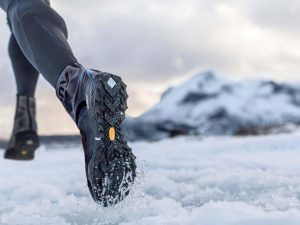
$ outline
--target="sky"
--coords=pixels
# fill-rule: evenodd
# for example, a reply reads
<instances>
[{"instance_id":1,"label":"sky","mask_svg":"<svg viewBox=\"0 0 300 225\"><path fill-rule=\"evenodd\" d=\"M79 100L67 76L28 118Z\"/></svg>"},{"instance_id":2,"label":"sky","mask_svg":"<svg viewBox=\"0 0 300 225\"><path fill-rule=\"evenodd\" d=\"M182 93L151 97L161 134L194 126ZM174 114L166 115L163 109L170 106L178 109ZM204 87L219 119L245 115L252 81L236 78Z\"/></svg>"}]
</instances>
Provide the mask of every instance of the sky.
<instances>
[{"instance_id":1,"label":"sky","mask_svg":"<svg viewBox=\"0 0 300 225\"><path fill-rule=\"evenodd\" d=\"M69 31L69 42L79 62L88 67L121 75L127 84L130 97L128 115L137 116L146 110L159 100L161 93L169 86L178 84L199 72L207 70L212 70L229 77L236 79L272 79L280 81L298 81L300 68L300 1L296 0L208 0L118 0L114 1L94 0L87 1L73 0L52 0L52 5L62 16L66 21ZM6 135L10 132L14 111L15 97L15 90L14 79L7 53L7 43L9 36L9 31L6 25L5 12L0 12L0 66L1 70L0 87L0 137ZM75 133L76 128L56 99L54 91L41 76L37 93L38 117L40 133L48 134Z\"/></svg>"}]
</instances>

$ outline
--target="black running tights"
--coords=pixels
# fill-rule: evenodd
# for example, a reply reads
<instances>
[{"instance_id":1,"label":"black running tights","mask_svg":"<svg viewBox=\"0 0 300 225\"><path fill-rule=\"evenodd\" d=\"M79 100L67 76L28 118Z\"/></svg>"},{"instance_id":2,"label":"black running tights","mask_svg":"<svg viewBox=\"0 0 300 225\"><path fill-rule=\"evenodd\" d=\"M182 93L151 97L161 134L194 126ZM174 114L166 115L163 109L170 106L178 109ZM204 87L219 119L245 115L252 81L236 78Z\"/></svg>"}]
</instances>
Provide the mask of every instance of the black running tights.
<instances>
[{"instance_id":1,"label":"black running tights","mask_svg":"<svg viewBox=\"0 0 300 225\"><path fill-rule=\"evenodd\" d=\"M18 94L21 95L33 96L34 94L39 73L41 73L54 88L60 74L67 66L77 62L67 41L67 28L63 19L56 11L51 8L48 0L0 0L0 6L7 14L8 22L12 33L9 42L9 52L16 80Z\"/></svg>"}]
</instances>

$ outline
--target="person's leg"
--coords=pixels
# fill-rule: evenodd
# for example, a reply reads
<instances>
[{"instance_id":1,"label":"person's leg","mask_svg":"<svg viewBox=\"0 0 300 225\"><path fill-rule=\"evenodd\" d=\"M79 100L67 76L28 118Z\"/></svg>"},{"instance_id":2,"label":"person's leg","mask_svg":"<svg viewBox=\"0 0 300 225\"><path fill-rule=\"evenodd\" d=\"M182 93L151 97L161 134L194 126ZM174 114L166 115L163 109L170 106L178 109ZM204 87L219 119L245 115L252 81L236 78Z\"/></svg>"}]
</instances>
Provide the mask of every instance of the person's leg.
<instances>
[{"instance_id":1,"label":"person's leg","mask_svg":"<svg viewBox=\"0 0 300 225\"><path fill-rule=\"evenodd\" d=\"M39 73L32 65L27 59L24 55L13 34L12 33L9 40L8 49L9 54L14 73L17 88L16 101L16 107L14 119L14 124L12 132L4 154L4 158L8 159L17 160L33 160L35 151L39 146L39 138L37 133L36 112L36 107L34 95L39 75ZM9 25L10 29L11 29L10 23Z\"/></svg>"},{"instance_id":2,"label":"person's leg","mask_svg":"<svg viewBox=\"0 0 300 225\"><path fill-rule=\"evenodd\" d=\"M12 34L9 41L9 53L15 77L16 84L17 88L17 95L25 96L34 97L36 87L39 75L39 73L26 58L20 48L13 34Z\"/></svg>"},{"instance_id":3,"label":"person's leg","mask_svg":"<svg viewBox=\"0 0 300 225\"><path fill-rule=\"evenodd\" d=\"M9 21L11 25L13 33L25 56L30 62L45 78L54 88L60 74L67 66L77 62L67 41L67 28L64 21L46 2L39 0L12 0L12 2L8 7L7 12Z\"/></svg>"},{"instance_id":4,"label":"person's leg","mask_svg":"<svg viewBox=\"0 0 300 225\"><path fill-rule=\"evenodd\" d=\"M67 111L76 123L82 136L82 143L85 151L86 175L90 192L94 200L105 206L115 204L120 201L128 194L136 176L136 170L135 157L128 146L123 133L121 131L127 105L127 99L126 86L118 76L94 70L87 70L82 65L78 64L67 41L67 31L66 26L62 18L47 4L39 0L12 0L12 3L8 6L7 11L14 35L25 56L30 62L50 83L56 90L57 95Z\"/></svg>"},{"instance_id":5,"label":"person's leg","mask_svg":"<svg viewBox=\"0 0 300 225\"><path fill-rule=\"evenodd\" d=\"M0 8L2 8L5 12L7 10L7 6L9 2L8 0L0 0Z\"/></svg>"}]
</instances>

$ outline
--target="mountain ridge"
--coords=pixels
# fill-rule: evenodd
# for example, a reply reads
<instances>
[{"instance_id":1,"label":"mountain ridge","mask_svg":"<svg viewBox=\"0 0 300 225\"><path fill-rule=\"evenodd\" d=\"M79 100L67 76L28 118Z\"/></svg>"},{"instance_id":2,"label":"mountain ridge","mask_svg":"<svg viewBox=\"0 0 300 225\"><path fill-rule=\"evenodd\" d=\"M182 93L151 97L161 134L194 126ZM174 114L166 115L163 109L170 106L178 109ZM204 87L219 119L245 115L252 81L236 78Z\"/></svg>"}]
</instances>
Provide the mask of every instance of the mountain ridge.
<instances>
[{"instance_id":1,"label":"mountain ridge","mask_svg":"<svg viewBox=\"0 0 300 225\"><path fill-rule=\"evenodd\" d=\"M202 73L198 73L190 79L177 86L169 88L162 94L161 100L146 112L137 118L129 118L125 123L125 131L129 139L133 141L138 140L157 140L178 135L235 135L246 134L247 129L252 134L257 130L280 130L280 127L285 127L289 124L300 125L300 83L293 84L268 80L233 80L225 78L210 70Z\"/></svg>"}]
</instances>

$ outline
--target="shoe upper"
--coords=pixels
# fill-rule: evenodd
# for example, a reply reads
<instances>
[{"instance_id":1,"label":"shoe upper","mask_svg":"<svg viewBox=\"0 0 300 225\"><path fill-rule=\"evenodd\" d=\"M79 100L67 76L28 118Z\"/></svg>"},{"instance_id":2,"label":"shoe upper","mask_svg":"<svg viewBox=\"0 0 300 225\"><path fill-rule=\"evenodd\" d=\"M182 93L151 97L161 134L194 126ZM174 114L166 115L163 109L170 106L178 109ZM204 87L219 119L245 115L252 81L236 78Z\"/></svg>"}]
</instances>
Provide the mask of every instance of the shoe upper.
<instances>
[{"instance_id":1,"label":"shoe upper","mask_svg":"<svg viewBox=\"0 0 300 225\"><path fill-rule=\"evenodd\" d=\"M28 131L37 133L36 112L36 108L35 99L32 97L27 96L17 95L17 99L16 110L14 120L14 124L12 134L11 136L8 144L7 149L11 149L15 147L15 142L16 134L23 132L28 132Z\"/></svg>"},{"instance_id":2,"label":"shoe upper","mask_svg":"<svg viewBox=\"0 0 300 225\"><path fill-rule=\"evenodd\" d=\"M56 88L56 92L57 96L60 100L64 106L66 110L74 121L79 129L82 137L82 142L85 153L85 157L86 163L90 160L92 154L93 144L93 137L95 137L94 122L87 109L87 102L89 98L90 94L88 88L92 81L92 79L97 73L97 71L85 69L82 65L78 64L67 66L61 74L57 82Z\"/></svg>"},{"instance_id":3,"label":"shoe upper","mask_svg":"<svg viewBox=\"0 0 300 225\"><path fill-rule=\"evenodd\" d=\"M85 81L89 79L83 79L87 76L85 68L82 66L75 64L76 65L71 65L65 68L65 69L61 74L57 82L56 88L56 92L57 96L60 100L64 106L66 110L70 115L73 120L77 123L78 115L76 115L77 108L80 103L85 101L84 100L84 91Z\"/></svg>"}]
</instances>

